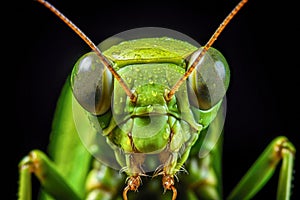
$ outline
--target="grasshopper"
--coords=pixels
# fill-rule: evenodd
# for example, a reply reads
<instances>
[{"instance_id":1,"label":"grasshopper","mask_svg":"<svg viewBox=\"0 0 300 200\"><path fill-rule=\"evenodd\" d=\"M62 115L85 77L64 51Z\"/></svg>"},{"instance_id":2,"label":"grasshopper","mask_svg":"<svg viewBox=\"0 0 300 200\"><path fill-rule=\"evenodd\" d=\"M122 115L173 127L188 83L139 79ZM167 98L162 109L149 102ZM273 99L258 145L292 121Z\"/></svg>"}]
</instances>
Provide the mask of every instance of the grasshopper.
<instances>
[{"instance_id":1,"label":"grasshopper","mask_svg":"<svg viewBox=\"0 0 300 200\"><path fill-rule=\"evenodd\" d=\"M34 150L22 159L19 166L20 174L19 199L31 199L31 173L35 174L40 181L43 189L42 198L47 199L140 199L146 197L168 199L222 199L221 189L220 158L222 141L221 136L225 118L226 108L225 94L229 84L230 73L227 61L221 53L212 47L215 40L233 17L247 1L242 0L224 20L208 42L202 47L186 36L171 30L160 28L145 28L126 31L113 37L97 46L77 27L59 11L46 1L38 0L62 20L88 44L93 51L82 56L77 62L61 93L53 124L52 140L50 145L52 160L40 150ZM227 199L249 199L259 191L270 177L278 163L282 160L281 172L278 189L277 199L288 199L290 195L290 187L295 149L285 136L274 139L233 190ZM158 194L160 184L165 194ZM145 36L150 32L156 33L151 37ZM137 193L128 192L142 190L142 185L145 190ZM123 41L117 38L128 38Z\"/></svg>"}]
</instances>

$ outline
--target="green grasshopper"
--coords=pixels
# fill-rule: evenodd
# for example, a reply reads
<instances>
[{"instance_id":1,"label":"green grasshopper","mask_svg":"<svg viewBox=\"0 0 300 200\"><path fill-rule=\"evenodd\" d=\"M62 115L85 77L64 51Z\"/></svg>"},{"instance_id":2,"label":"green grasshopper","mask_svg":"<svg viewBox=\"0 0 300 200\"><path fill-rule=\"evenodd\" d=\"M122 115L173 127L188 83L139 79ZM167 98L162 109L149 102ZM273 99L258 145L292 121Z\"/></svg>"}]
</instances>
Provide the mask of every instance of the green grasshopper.
<instances>
[{"instance_id":1,"label":"green grasshopper","mask_svg":"<svg viewBox=\"0 0 300 200\"><path fill-rule=\"evenodd\" d=\"M77 62L62 91L57 105L49 147L51 159L40 150L33 150L20 161L19 200L31 199L31 173L35 174L42 186L41 199L173 199L222 199L221 166L222 131L226 112L226 101L225 94L229 85L230 73L227 61L220 52L211 46L228 23L247 1L242 0L224 20L205 46L201 47L193 40L178 32L161 28L142 28L126 31L106 40L97 46L80 30L54 7L46 1L38 0L60 18L88 44L93 51L82 56ZM289 199L290 195L293 165L296 149L286 137L282 136L274 139L228 196L228 199L250 199L262 188L272 175L277 165L281 162L277 199Z\"/></svg>"}]
</instances>

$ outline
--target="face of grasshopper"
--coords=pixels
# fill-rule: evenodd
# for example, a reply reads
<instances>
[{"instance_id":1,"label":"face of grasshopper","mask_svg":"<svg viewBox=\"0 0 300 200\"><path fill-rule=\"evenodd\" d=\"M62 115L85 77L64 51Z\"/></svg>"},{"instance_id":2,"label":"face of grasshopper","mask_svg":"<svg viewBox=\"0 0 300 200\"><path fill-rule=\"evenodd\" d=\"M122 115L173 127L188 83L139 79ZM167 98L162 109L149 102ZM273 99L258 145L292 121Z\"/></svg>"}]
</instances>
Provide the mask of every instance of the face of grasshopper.
<instances>
[{"instance_id":1,"label":"face of grasshopper","mask_svg":"<svg viewBox=\"0 0 300 200\"><path fill-rule=\"evenodd\" d=\"M215 117L220 106L229 82L229 69L226 61L219 51L212 48L208 51L192 74L188 78L179 88L170 100L165 96L189 68L191 63L199 53L198 47L179 39L174 39L174 34L183 37L188 37L174 31L157 28L145 28L143 29L136 29L122 33L118 37L134 35L138 32L164 32L163 36L146 37L142 36L110 45L103 52L128 87L137 98L134 102L128 97L118 81L114 79L110 73L103 65L95 53L89 53L80 58L73 69L71 80L74 96L81 106L88 112L93 127L96 127L97 134L107 139L107 145L93 145L98 147L97 158L112 166L121 169L130 177L146 176L152 171L152 175L174 176L182 167L189 155L189 151L197 139L202 129L207 127ZM108 149L114 150L108 158ZM99 139L99 136L94 135L89 138ZM85 138L87 133L78 132Z\"/></svg>"}]
</instances>

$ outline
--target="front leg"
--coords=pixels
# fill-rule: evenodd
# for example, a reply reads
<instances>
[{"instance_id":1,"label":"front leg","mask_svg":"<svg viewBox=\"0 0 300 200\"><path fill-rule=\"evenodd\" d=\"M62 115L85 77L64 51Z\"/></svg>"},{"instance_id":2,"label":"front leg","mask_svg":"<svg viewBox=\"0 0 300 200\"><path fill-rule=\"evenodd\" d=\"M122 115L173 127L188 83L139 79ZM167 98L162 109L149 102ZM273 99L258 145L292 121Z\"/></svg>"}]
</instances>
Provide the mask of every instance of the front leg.
<instances>
[{"instance_id":1,"label":"front leg","mask_svg":"<svg viewBox=\"0 0 300 200\"><path fill-rule=\"evenodd\" d=\"M277 200L285 200L290 198L291 186L293 167L294 158L296 150L292 143L288 141L288 139L284 137L278 137L273 140L248 171L246 174L234 189L229 196L228 199L250 199L263 187L273 174L276 168L280 161L282 161L281 167L278 187L277 194Z\"/></svg>"},{"instance_id":2,"label":"front leg","mask_svg":"<svg viewBox=\"0 0 300 200\"><path fill-rule=\"evenodd\" d=\"M27 156L22 159L19 165L20 177L19 183L19 187L18 200L32 200L31 193L31 173L34 173L39 180L44 190L49 194L57 199L66 199L79 200L81 199L70 186L56 168L55 164L42 152L38 150L33 150Z\"/></svg>"}]
</instances>

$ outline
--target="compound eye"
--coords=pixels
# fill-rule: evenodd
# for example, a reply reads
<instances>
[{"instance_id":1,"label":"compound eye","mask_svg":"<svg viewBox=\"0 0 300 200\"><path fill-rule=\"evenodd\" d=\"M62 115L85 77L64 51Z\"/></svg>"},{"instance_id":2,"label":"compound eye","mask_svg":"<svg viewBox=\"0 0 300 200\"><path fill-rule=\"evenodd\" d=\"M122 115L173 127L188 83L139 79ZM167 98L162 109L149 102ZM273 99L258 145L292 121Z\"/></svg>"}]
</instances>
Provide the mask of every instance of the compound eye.
<instances>
[{"instance_id":1,"label":"compound eye","mask_svg":"<svg viewBox=\"0 0 300 200\"><path fill-rule=\"evenodd\" d=\"M230 71L227 62L222 54L217 50L213 48L210 48L203 57L198 64L195 69L192 73L188 78L190 85L189 90L190 98L190 103L194 106L199 108L205 110L209 109L219 102L224 96L228 87L230 78ZM189 64L190 66L201 51L201 48L192 55ZM191 92L195 94L197 98L192 98Z\"/></svg>"},{"instance_id":2,"label":"compound eye","mask_svg":"<svg viewBox=\"0 0 300 200\"><path fill-rule=\"evenodd\" d=\"M111 74L101 62L97 55L93 51L84 55L78 60L73 69L71 77L71 84L74 96L81 106L88 111L93 114L98 115L105 113L110 107L111 98L113 87L113 79Z\"/></svg>"}]
</instances>

